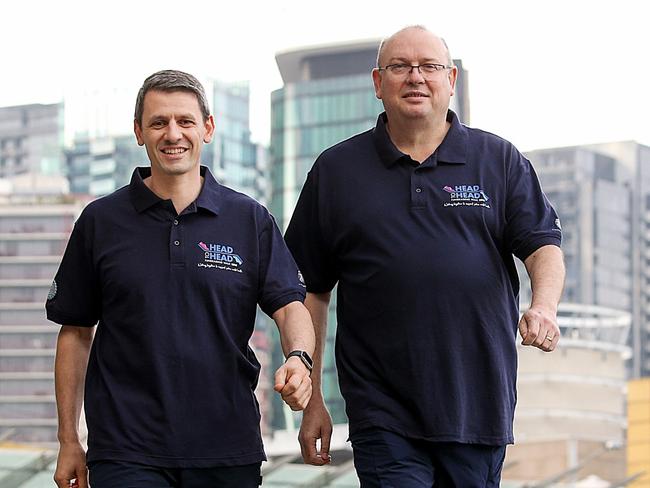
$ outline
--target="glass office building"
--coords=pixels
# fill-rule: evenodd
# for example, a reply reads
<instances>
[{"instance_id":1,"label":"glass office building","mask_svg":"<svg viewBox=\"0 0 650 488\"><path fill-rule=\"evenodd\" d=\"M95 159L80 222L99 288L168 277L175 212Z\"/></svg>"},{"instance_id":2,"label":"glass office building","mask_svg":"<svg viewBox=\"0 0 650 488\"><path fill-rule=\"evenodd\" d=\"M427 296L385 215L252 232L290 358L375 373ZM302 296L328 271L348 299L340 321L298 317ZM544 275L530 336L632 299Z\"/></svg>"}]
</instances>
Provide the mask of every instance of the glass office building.
<instances>
[{"instance_id":1,"label":"glass office building","mask_svg":"<svg viewBox=\"0 0 650 488\"><path fill-rule=\"evenodd\" d=\"M373 40L300 49L280 53L275 57L285 86L272 93L270 161L271 165L272 193L270 208L282 229L286 229L307 173L320 153L328 147L374 126L383 106L375 96L371 75L376 63L377 50L380 40ZM344 404L339 391L334 359L335 313L335 295L333 293L323 368L323 392L334 423L346 422ZM452 99L452 108L466 124L469 116L465 73L459 60L455 60L460 72L457 93ZM272 425L277 428L292 428L292 416L288 415L279 399L275 398ZM282 363L283 358L277 337L275 337L272 362L276 366Z\"/></svg>"},{"instance_id":2,"label":"glass office building","mask_svg":"<svg viewBox=\"0 0 650 488\"><path fill-rule=\"evenodd\" d=\"M538 150L525 153L538 173L543 189L560 216L563 232L563 248L567 273L562 301L609 307L630 313L632 317L631 337L632 359L629 372L634 377L648 376L650 372L650 148L631 141L618 142ZM529 287L522 287L522 301L529 303ZM520 265L522 280L528 282L525 273Z\"/></svg>"},{"instance_id":3,"label":"glass office building","mask_svg":"<svg viewBox=\"0 0 650 488\"><path fill-rule=\"evenodd\" d=\"M213 84L213 112L216 125L215 133L212 143L206 146L203 160L210 165L215 176L220 183L250 196L266 204L269 197L266 150L251 141L250 124L250 92L248 82L225 83L216 81Z\"/></svg>"},{"instance_id":4,"label":"glass office building","mask_svg":"<svg viewBox=\"0 0 650 488\"><path fill-rule=\"evenodd\" d=\"M63 142L63 103L56 104L34 104L0 108L0 177L6 177L28 172L46 174L61 174L63 162L62 146Z\"/></svg>"},{"instance_id":5,"label":"glass office building","mask_svg":"<svg viewBox=\"0 0 650 488\"><path fill-rule=\"evenodd\" d=\"M94 138L77 138L73 147L65 150L67 175L72 193L90 195L96 197L108 194L129 183L134 166L148 166L149 162L144 148L137 145L134 135Z\"/></svg>"}]
</instances>

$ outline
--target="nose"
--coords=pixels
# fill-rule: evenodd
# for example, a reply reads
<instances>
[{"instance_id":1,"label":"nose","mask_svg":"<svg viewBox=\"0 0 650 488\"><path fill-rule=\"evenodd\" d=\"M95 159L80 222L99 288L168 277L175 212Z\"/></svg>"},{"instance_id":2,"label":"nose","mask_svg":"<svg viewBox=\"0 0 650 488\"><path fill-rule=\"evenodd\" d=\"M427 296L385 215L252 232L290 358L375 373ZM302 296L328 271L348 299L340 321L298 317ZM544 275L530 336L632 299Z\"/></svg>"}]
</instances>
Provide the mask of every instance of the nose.
<instances>
[{"instance_id":1,"label":"nose","mask_svg":"<svg viewBox=\"0 0 650 488\"><path fill-rule=\"evenodd\" d=\"M170 142L177 142L182 138L182 134L180 129L178 125L174 120L170 120L167 126L166 134L165 135L166 139Z\"/></svg>"},{"instance_id":2,"label":"nose","mask_svg":"<svg viewBox=\"0 0 650 488\"><path fill-rule=\"evenodd\" d=\"M425 81L420 70L420 66L418 65L412 65L408 74L407 79L409 82L414 83L422 83Z\"/></svg>"}]
</instances>

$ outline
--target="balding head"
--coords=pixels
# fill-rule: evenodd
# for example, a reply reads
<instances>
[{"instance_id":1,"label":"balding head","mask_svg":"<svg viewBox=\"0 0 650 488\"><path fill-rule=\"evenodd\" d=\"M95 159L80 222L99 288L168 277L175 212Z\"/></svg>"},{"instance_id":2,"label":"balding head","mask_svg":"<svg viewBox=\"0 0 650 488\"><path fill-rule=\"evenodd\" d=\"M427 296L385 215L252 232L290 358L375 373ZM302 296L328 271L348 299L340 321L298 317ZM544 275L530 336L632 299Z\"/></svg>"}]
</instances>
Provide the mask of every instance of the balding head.
<instances>
[{"instance_id":1,"label":"balding head","mask_svg":"<svg viewBox=\"0 0 650 488\"><path fill-rule=\"evenodd\" d=\"M412 25L403 28L386 38L382 40L379 46L377 57L377 67L384 66L385 64L383 56L389 44L407 32L413 30L417 30L429 33L432 37L440 42L444 48L446 56L446 62L448 66L452 66L453 63L448 46L443 38L433 33L423 25Z\"/></svg>"}]
</instances>

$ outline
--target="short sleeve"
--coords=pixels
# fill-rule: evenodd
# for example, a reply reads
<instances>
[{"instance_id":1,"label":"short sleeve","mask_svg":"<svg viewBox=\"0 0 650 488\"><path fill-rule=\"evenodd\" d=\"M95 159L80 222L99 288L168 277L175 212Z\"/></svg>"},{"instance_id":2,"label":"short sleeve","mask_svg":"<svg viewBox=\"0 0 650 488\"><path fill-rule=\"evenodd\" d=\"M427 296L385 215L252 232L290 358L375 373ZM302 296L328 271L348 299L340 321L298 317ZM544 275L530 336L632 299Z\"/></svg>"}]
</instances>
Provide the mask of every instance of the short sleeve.
<instances>
[{"instance_id":1,"label":"short sleeve","mask_svg":"<svg viewBox=\"0 0 650 488\"><path fill-rule=\"evenodd\" d=\"M523 261L536 250L545 245L561 246L561 229L559 217L543 192L537 176L531 163L513 147L507 177L506 222L506 240L512 253Z\"/></svg>"},{"instance_id":2,"label":"short sleeve","mask_svg":"<svg viewBox=\"0 0 650 488\"><path fill-rule=\"evenodd\" d=\"M326 234L324 202L320 200L321 192L319 186L318 170L316 164L308 174L285 235L285 240L299 267L304 276L308 292L323 293L331 291L338 280L336 269Z\"/></svg>"},{"instance_id":3,"label":"short sleeve","mask_svg":"<svg viewBox=\"0 0 650 488\"><path fill-rule=\"evenodd\" d=\"M96 324L100 316L100 293L92 257L92 236L88 216L82 213L75 225L69 240L63 257L51 287L46 304L47 318L57 324L90 327Z\"/></svg>"},{"instance_id":4,"label":"short sleeve","mask_svg":"<svg viewBox=\"0 0 650 488\"><path fill-rule=\"evenodd\" d=\"M280 231L273 217L265 209L265 218L259 237L259 274L260 278L258 300L261 309L270 316L280 308L294 301L304 302L305 297L305 286L297 266L283 239Z\"/></svg>"}]
</instances>

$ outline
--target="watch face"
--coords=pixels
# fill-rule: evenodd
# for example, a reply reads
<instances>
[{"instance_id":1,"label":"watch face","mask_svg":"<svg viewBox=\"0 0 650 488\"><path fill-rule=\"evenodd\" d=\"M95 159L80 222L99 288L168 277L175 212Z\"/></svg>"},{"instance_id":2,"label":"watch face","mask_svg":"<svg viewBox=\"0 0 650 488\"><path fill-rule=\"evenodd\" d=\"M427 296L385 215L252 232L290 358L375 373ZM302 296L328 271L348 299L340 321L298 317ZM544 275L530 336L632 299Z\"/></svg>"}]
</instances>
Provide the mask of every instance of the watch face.
<instances>
[{"instance_id":1,"label":"watch face","mask_svg":"<svg viewBox=\"0 0 650 488\"><path fill-rule=\"evenodd\" d=\"M310 370L313 366L313 361L309 355L307 353L303 351L301 354L301 358L309 368Z\"/></svg>"}]
</instances>

